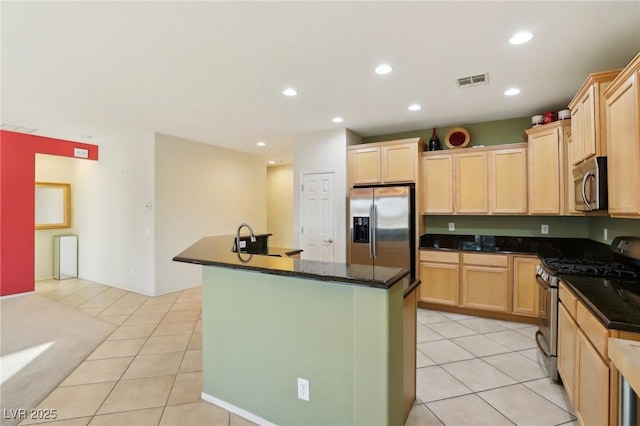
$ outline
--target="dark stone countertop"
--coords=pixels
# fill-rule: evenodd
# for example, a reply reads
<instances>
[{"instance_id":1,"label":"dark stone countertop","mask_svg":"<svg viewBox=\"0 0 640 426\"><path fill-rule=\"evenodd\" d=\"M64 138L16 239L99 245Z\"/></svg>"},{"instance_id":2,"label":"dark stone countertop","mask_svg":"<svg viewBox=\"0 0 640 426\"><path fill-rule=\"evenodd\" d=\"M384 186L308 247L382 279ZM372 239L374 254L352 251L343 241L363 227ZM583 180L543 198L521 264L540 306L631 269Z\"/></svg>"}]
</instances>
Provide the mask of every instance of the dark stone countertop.
<instances>
[{"instance_id":1,"label":"dark stone countertop","mask_svg":"<svg viewBox=\"0 0 640 426\"><path fill-rule=\"evenodd\" d=\"M551 238L529 237L486 236L435 234L423 234L420 239L420 249L433 250L450 250L492 253L537 255L542 261L546 258L564 258L589 259L607 261L620 261L620 256L610 250L608 245L581 238ZM640 279L627 281L572 275L560 275L560 279L564 282L600 321L608 329L622 330L640 332Z\"/></svg>"},{"instance_id":2,"label":"dark stone countertop","mask_svg":"<svg viewBox=\"0 0 640 426\"><path fill-rule=\"evenodd\" d=\"M286 257L287 254L296 254L300 250L269 247L269 255L263 255L232 252L232 248L235 236L231 235L204 237L172 259L175 261L210 266L238 269L271 274L312 279L320 281L331 281L354 285L358 285L384 289L388 289L410 273L407 269L365 265L351 265L340 263L315 261ZM403 290L407 291L414 284L410 281Z\"/></svg>"},{"instance_id":3,"label":"dark stone countertop","mask_svg":"<svg viewBox=\"0 0 640 426\"><path fill-rule=\"evenodd\" d=\"M454 250L463 251L473 251L512 254L528 254L537 255L542 258L583 258L609 260L614 254L609 250L609 246L595 241L582 238L555 238L496 236L433 234L425 234L420 237L420 249Z\"/></svg>"},{"instance_id":4,"label":"dark stone countertop","mask_svg":"<svg viewBox=\"0 0 640 426\"><path fill-rule=\"evenodd\" d=\"M560 279L574 292L579 300L595 315L606 328L640 333L640 280L628 281L571 275L560 275Z\"/></svg>"}]
</instances>

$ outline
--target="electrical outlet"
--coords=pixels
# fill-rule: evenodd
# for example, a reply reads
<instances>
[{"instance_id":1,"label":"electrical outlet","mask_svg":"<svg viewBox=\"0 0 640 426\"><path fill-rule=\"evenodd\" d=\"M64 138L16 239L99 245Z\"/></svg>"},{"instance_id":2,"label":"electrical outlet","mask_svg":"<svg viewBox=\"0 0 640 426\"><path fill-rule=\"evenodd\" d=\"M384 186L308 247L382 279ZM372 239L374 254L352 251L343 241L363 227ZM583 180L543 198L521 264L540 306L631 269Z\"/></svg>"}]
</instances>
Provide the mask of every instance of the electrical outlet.
<instances>
[{"instance_id":1,"label":"electrical outlet","mask_svg":"<svg viewBox=\"0 0 640 426\"><path fill-rule=\"evenodd\" d=\"M247 242L243 240L240 240L240 248L242 249L246 248Z\"/></svg>"},{"instance_id":2,"label":"electrical outlet","mask_svg":"<svg viewBox=\"0 0 640 426\"><path fill-rule=\"evenodd\" d=\"M609 229L605 228L603 230L603 238L604 240L608 240L608 230Z\"/></svg>"},{"instance_id":3,"label":"electrical outlet","mask_svg":"<svg viewBox=\"0 0 640 426\"><path fill-rule=\"evenodd\" d=\"M541 227L541 234L545 234L543 235L549 234L549 225L547 224L542 224Z\"/></svg>"},{"instance_id":4,"label":"electrical outlet","mask_svg":"<svg viewBox=\"0 0 640 426\"><path fill-rule=\"evenodd\" d=\"M448 222L448 227L449 231L455 231L455 224L454 222L450 222L449 224Z\"/></svg>"},{"instance_id":5,"label":"electrical outlet","mask_svg":"<svg viewBox=\"0 0 640 426\"><path fill-rule=\"evenodd\" d=\"M309 384L309 380L301 378L298 378L298 398L306 401L310 401Z\"/></svg>"}]
</instances>

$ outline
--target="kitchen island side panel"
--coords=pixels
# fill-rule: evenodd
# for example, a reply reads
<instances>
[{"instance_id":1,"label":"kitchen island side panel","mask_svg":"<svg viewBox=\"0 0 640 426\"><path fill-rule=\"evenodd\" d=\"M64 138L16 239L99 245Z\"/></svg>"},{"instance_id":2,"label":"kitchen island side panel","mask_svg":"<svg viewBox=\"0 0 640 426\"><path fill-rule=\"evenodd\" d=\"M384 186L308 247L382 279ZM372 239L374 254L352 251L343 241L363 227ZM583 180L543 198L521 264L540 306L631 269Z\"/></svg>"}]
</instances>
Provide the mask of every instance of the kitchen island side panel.
<instances>
[{"instance_id":1,"label":"kitchen island side panel","mask_svg":"<svg viewBox=\"0 0 640 426\"><path fill-rule=\"evenodd\" d=\"M233 405L261 418L280 425L309 424L343 425L363 424L402 424L402 286L382 289L209 266L204 266L203 271L203 393ZM297 381L299 377L309 380L309 402L297 398Z\"/></svg>"}]
</instances>

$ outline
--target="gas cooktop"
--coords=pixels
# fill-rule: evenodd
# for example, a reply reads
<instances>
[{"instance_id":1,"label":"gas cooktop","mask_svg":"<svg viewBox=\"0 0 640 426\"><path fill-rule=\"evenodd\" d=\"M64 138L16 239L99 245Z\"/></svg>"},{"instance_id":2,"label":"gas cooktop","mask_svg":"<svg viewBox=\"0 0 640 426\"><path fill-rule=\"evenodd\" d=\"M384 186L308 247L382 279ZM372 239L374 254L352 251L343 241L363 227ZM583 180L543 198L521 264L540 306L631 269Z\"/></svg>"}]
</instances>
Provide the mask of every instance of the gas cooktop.
<instances>
[{"instance_id":1,"label":"gas cooktop","mask_svg":"<svg viewBox=\"0 0 640 426\"><path fill-rule=\"evenodd\" d=\"M564 274L608 278L615 278L625 280L634 280L638 278L638 272L625 264L613 261L607 261L583 259L549 258L545 258L544 262L554 275Z\"/></svg>"}]
</instances>

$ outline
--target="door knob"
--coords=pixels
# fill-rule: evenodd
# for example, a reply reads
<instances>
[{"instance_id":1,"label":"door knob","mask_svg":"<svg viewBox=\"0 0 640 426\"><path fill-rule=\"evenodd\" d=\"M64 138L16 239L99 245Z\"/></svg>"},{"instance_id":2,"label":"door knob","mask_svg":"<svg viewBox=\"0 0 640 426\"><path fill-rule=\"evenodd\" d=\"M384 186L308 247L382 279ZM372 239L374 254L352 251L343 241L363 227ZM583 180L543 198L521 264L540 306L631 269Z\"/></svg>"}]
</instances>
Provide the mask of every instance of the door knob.
<instances>
[{"instance_id":1,"label":"door knob","mask_svg":"<svg viewBox=\"0 0 640 426\"><path fill-rule=\"evenodd\" d=\"M332 240L331 238L327 240L323 240L323 242L331 243L333 242L333 238Z\"/></svg>"}]
</instances>

